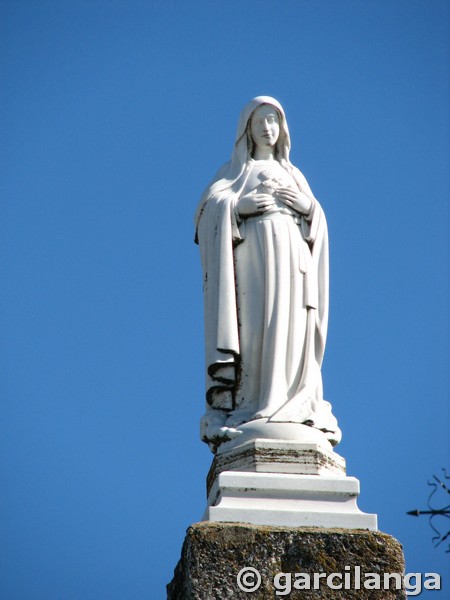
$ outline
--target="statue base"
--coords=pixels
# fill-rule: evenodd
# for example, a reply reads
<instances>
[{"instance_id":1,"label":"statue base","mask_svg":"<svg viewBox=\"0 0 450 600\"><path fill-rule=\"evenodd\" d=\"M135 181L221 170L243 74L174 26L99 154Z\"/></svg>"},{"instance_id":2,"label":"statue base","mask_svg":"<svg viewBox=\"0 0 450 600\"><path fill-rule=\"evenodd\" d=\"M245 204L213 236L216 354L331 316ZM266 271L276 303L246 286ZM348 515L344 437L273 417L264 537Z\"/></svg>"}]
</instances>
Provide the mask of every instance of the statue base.
<instances>
[{"instance_id":1,"label":"statue base","mask_svg":"<svg viewBox=\"0 0 450 600\"><path fill-rule=\"evenodd\" d=\"M308 443L293 441L261 439L257 438L231 447L222 446L214 458L207 477L207 491L209 496L212 487L219 474L224 471L237 471L271 473L285 473L305 475L316 475L345 476L346 469L345 460L331 449L328 443L324 446L316 440Z\"/></svg>"},{"instance_id":2,"label":"statue base","mask_svg":"<svg viewBox=\"0 0 450 600\"><path fill-rule=\"evenodd\" d=\"M207 478L207 507L203 516L203 521L218 522L240 522L260 525L302 527L304 526L377 530L377 515L360 512L356 502L359 495L359 481L353 477L345 477L345 460L334 452L322 433L308 427L296 425L293 430L302 432L302 440L258 439L239 438L221 446L214 459ZM310 439L304 437L304 433L315 436Z\"/></svg>"},{"instance_id":3,"label":"statue base","mask_svg":"<svg viewBox=\"0 0 450 600\"><path fill-rule=\"evenodd\" d=\"M237 522L261 525L298 527L309 526L316 527L377 530L377 515L362 513L358 508L356 502L359 492L359 481L353 477L301 475L296 474L225 471L218 475L208 497L208 505L203 517L203 521L222 522Z\"/></svg>"},{"instance_id":4,"label":"statue base","mask_svg":"<svg viewBox=\"0 0 450 600\"><path fill-rule=\"evenodd\" d=\"M382 533L357 530L269 527L241 524L219 523L198 523L189 528L183 545L182 556L175 570L173 580L167 587L167 600L217 600L250 597L254 600L263 600L287 595L290 599L313 600L319 598L325 600L369 598L373 600L402 600L406 598L403 584L404 562L401 545L392 537Z\"/></svg>"},{"instance_id":5,"label":"statue base","mask_svg":"<svg viewBox=\"0 0 450 600\"><path fill-rule=\"evenodd\" d=\"M220 411L211 411L201 419L201 436L204 441L208 441L210 446L214 453L220 453L242 445L245 442L257 439L295 441L301 443L308 443L317 444L331 451L341 438L340 429L336 432L326 432L306 424L290 421L273 421L266 417L247 421L240 423L236 414L226 419L225 412L219 417Z\"/></svg>"}]
</instances>

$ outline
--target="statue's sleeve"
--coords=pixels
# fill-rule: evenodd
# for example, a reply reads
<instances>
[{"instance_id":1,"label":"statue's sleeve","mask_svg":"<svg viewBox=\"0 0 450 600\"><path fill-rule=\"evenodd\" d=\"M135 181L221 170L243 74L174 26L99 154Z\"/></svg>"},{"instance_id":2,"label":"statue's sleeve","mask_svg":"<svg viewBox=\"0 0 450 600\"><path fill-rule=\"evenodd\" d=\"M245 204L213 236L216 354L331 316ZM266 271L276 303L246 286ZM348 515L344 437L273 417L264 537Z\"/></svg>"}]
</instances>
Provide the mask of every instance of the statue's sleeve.
<instances>
[{"instance_id":1,"label":"statue's sleeve","mask_svg":"<svg viewBox=\"0 0 450 600\"><path fill-rule=\"evenodd\" d=\"M212 197L206 202L198 224L198 238L203 268L205 323L207 382L207 394L209 402L214 407L213 397L220 398L220 393L232 388L235 382L234 369L239 350L238 322L237 313L233 249L235 240L240 235L235 215L234 194L229 194L223 198Z\"/></svg>"},{"instance_id":2,"label":"statue's sleeve","mask_svg":"<svg viewBox=\"0 0 450 600\"><path fill-rule=\"evenodd\" d=\"M312 209L307 217L301 219L300 225L304 238L308 243L310 247L312 260L311 265L311 271L308 275L311 285L315 287L317 291L316 322L316 341L315 345L316 359L320 366L322 363L327 333L329 304L329 265L328 232L325 214L320 204L314 196L305 176L295 167L293 174L300 190L311 198L313 205Z\"/></svg>"}]
</instances>

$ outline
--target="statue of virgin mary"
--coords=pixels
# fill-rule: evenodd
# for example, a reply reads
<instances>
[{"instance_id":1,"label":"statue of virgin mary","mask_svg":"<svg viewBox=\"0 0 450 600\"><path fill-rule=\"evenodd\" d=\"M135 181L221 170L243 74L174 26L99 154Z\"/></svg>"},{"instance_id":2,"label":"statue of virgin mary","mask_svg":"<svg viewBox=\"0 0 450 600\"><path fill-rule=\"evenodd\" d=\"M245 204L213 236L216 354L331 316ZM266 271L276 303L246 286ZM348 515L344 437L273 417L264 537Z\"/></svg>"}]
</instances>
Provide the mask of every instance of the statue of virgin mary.
<instances>
[{"instance_id":1,"label":"statue of virgin mary","mask_svg":"<svg viewBox=\"0 0 450 600\"><path fill-rule=\"evenodd\" d=\"M290 138L284 110L278 101L271 97L259 96L250 101L242 110L231 160L222 166L203 194L195 215L196 239L199 245L203 270L206 358L206 412L201 422L201 434L214 453L221 444L241 435L246 424L259 423L294 423L320 430L333 445L340 442L341 434L329 403L323 399L321 368L326 338L328 314L328 241L325 215L303 175L289 160Z\"/></svg>"}]
</instances>

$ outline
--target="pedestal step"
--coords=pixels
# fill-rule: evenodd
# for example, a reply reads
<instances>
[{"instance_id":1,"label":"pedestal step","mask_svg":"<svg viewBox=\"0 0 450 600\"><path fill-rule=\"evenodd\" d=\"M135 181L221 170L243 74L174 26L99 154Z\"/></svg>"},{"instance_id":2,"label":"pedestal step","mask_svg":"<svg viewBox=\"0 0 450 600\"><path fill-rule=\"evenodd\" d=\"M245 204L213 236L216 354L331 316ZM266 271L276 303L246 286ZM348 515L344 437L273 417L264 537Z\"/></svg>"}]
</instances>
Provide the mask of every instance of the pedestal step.
<instances>
[{"instance_id":1,"label":"pedestal step","mask_svg":"<svg viewBox=\"0 0 450 600\"><path fill-rule=\"evenodd\" d=\"M268 473L292 473L306 475L345 475L345 460L331 449L317 443L305 443L294 441L288 441L257 439L243 443L228 450L219 451L214 459L207 477L207 489L209 493L216 478L222 471L250 471Z\"/></svg>"},{"instance_id":2,"label":"pedestal step","mask_svg":"<svg viewBox=\"0 0 450 600\"><path fill-rule=\"evenodd\" d=\"M208 497L208 505L203 517L203 521L222 522L237 522L263 525L300 527L307 526L314 527L377 530L377 515L362 513L358 508L356 502L359 492L359 482L356 478L341 476L322 476L291 474L226 471L219 474L213 484Z\"/></svg>"}]
</instances>

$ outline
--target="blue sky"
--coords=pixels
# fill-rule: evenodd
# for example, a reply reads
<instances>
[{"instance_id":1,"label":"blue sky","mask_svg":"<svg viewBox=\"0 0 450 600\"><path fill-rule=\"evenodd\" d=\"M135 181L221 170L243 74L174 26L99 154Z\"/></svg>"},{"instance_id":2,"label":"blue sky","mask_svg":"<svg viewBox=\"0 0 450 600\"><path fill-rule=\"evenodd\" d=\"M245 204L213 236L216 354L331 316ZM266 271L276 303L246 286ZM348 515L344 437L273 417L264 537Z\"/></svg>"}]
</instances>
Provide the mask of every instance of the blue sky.
<instances>
[{"instance_id":1,"label":"blue sky","mask_svg":"<svg viewBox=\"0 0 450 600\"><path fill-rule=\"evenodd\" d=\"M186 528L201 518L205 503L205 478L212 456L198 437L198 422L203 410L203 323L200 258L193 240L193 213L203 188L231 152L239 111L250 98L264 93L278 98L286 109L293 145L291 160L303 171L328 217L331 259L331 309L324 372L325 397L330 400L345 437L336 450L347 459L348 473L361 479L360 509L379 514L379 529L398 538L404 546L408 571L446 573L449 555L433 547L428 522L404 515L408 509L426 507L429 479L449 463L448 344L448 100L449 4L441 0L250 0L244 1L0 0L1 130L1 379L0 428L1 524L0 597L4 600L162 600L179 555ZM441 494L439 506L449 501Z\"/></svg>"}]
</instances>

